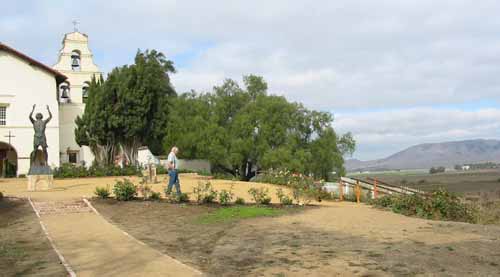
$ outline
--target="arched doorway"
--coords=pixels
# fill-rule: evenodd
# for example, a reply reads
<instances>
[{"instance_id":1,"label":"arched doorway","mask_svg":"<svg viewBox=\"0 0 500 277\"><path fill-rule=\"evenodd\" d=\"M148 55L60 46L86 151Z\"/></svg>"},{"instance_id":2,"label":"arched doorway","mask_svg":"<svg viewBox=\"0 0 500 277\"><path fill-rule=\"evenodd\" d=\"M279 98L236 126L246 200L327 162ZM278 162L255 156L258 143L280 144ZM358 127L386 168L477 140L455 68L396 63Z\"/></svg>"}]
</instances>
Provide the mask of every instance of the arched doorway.
<instances>
[{"instance_id":1,"label":"arched doorway","mask_svg":"<svg viewBox=\"0 0 500 277\"><path fill-rule=\"evenodd\" d=\"M18 167L17 163L18 159L17 152L10 144L3 142L0 141L0 177L4 178L9 177L16 177L17 175L17 167Z\"/></svg>"}]
</instances>

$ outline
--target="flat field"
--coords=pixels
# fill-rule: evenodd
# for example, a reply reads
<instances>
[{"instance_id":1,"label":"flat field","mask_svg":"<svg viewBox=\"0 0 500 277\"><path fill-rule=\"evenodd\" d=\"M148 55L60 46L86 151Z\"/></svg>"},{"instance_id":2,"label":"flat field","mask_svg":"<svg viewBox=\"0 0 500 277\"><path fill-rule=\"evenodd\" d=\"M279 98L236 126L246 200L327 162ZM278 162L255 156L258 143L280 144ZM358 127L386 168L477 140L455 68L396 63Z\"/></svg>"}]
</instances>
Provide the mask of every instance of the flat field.
<instances>
[{"instance_id":1,"label":"flat field","mask_svg":"<svg viewBox=\"0 0 500 277\"><path fill-rule=\"evenodd\" d=\"M425 190L432 190L442 187L450 191L463 194L477 194L481 192L495 193L500 190L500 170L483 170L479 171L452 171L443 173L433 174L422 172L376 172L351 175L354 177L360 178L371 177L375 177L382 181L396 185L404 185Z\"/></svg>"}]
</instances>

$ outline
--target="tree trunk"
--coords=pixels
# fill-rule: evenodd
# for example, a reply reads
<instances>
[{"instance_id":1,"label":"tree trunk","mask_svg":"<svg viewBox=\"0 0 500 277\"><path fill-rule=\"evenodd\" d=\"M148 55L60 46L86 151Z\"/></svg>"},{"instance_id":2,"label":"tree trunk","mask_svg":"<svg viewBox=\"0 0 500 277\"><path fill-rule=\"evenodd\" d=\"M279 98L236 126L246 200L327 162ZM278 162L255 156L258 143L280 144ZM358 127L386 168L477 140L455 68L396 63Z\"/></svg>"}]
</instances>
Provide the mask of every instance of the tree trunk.
<instances>
[{"instance_id":1,"label":"tree trunk","mask_svg":"<svg viewBox=\"0 0 500 277\"><path fill-rule=\"evenodd\" d=\"M139 145L138 141L134 139L132 142L128 143L123 143L121 144L121 148L125 157L129 163L129 165L137 166L138 160L137 161L138 155L138 149Z\"/></svg>"},{"instance_id":2,"label":"tree trunk","mask_svg":"<svg viewBox=\"0 0 500 277\"><path fill-rule=\"evenodd\" d=\"M252 170L253 164L252 162L246 161L245 163L244 161L240 167L240 180L245 181L249 181L255 174Z\"/></svg>"}]
</instances>

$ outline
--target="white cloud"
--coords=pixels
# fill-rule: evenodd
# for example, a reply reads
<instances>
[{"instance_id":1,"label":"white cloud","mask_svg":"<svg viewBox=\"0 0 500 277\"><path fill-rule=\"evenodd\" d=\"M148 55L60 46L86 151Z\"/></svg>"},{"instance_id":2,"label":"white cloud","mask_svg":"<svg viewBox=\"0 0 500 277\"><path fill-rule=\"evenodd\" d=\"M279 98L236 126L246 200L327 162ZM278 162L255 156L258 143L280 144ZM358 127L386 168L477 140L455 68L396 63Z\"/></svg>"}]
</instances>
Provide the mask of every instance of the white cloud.
<instances>
[{"instance_id":1,"label":"white cloud","mask_svg":"<svg viewBox=\"0 0 500 277\"><path fill-rule=\"evenodd\" d=\"M433 1L429 0L400 1L396 0L287 1L283 0L269 1L189 1L160 0L140 1L45 1L26 0L4 2L0 14L0 40L48 64L55 61L63 34L72 30L71 20L77 18L81 23L80 29L88 35L98 63L106 72L115 66L131 62L137 49L155 48L164 52L178 64L178 73L172 78L176 87L181 92L193 89L207 91L227 77L241 80L242 75L254 73L266 77L271 92L286 95L289 99L302 102L308 107L328 111L350 111L349 118L338 116L339 129L352 130L358 137L360 158L388 154L395 149L381 148L377 144L388 143L400 146L427 141L473 137L497 137L494 123L499 113L482 109L475 112L414 107L456 106L461 107L468 103L477 110L474 103L488 102L491 107L500 107L500 18L498 14L500 2L493 0L474 1L458 0ZM385 110L379 114L366 111ZM456 125L455 120L468 123Z\"/></svg>"},{"instance_id":2,"label":"white cloud","mask_svg":"<svg viewBox=\"0 0 500 277\"><path fill-rule=\"evenodd\" d=\"M366 112L354 114L337 114L334 125L339 132L353 131L352 132L360 148L354 156L363 159L381 158L415 144L482 138L500 138L500 109L493 109L489 108L472 111L466 111L454 109L413 108L409 109L388 111Z\"/></svg>"}]
</instances>

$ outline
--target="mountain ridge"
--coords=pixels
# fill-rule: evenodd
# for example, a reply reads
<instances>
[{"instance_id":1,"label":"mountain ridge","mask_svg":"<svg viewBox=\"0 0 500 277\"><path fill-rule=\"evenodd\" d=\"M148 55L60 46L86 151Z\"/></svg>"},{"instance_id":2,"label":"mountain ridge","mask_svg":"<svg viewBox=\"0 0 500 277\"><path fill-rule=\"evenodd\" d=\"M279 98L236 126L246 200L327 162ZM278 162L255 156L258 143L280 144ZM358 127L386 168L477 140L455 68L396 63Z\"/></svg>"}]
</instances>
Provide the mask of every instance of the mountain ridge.
<instances>
[{"instance_id":1,"label":"mountain ridge","mask_svg":"<svg viewBox=\"0 0 500 277\"><path fill-rule=\"evenodd\" d=\"M452 167L457 164L488 162L500 162L500 140L488 139L475 139L473 140L452 141L435 143L425 143L412 146L391 155L385 158L367 161L363 161L356 159L351 159L346 161L345 166L348 171L387 170L410 169L426 169L434 166L439 166Z\"/></svg>"}]
</instances>

